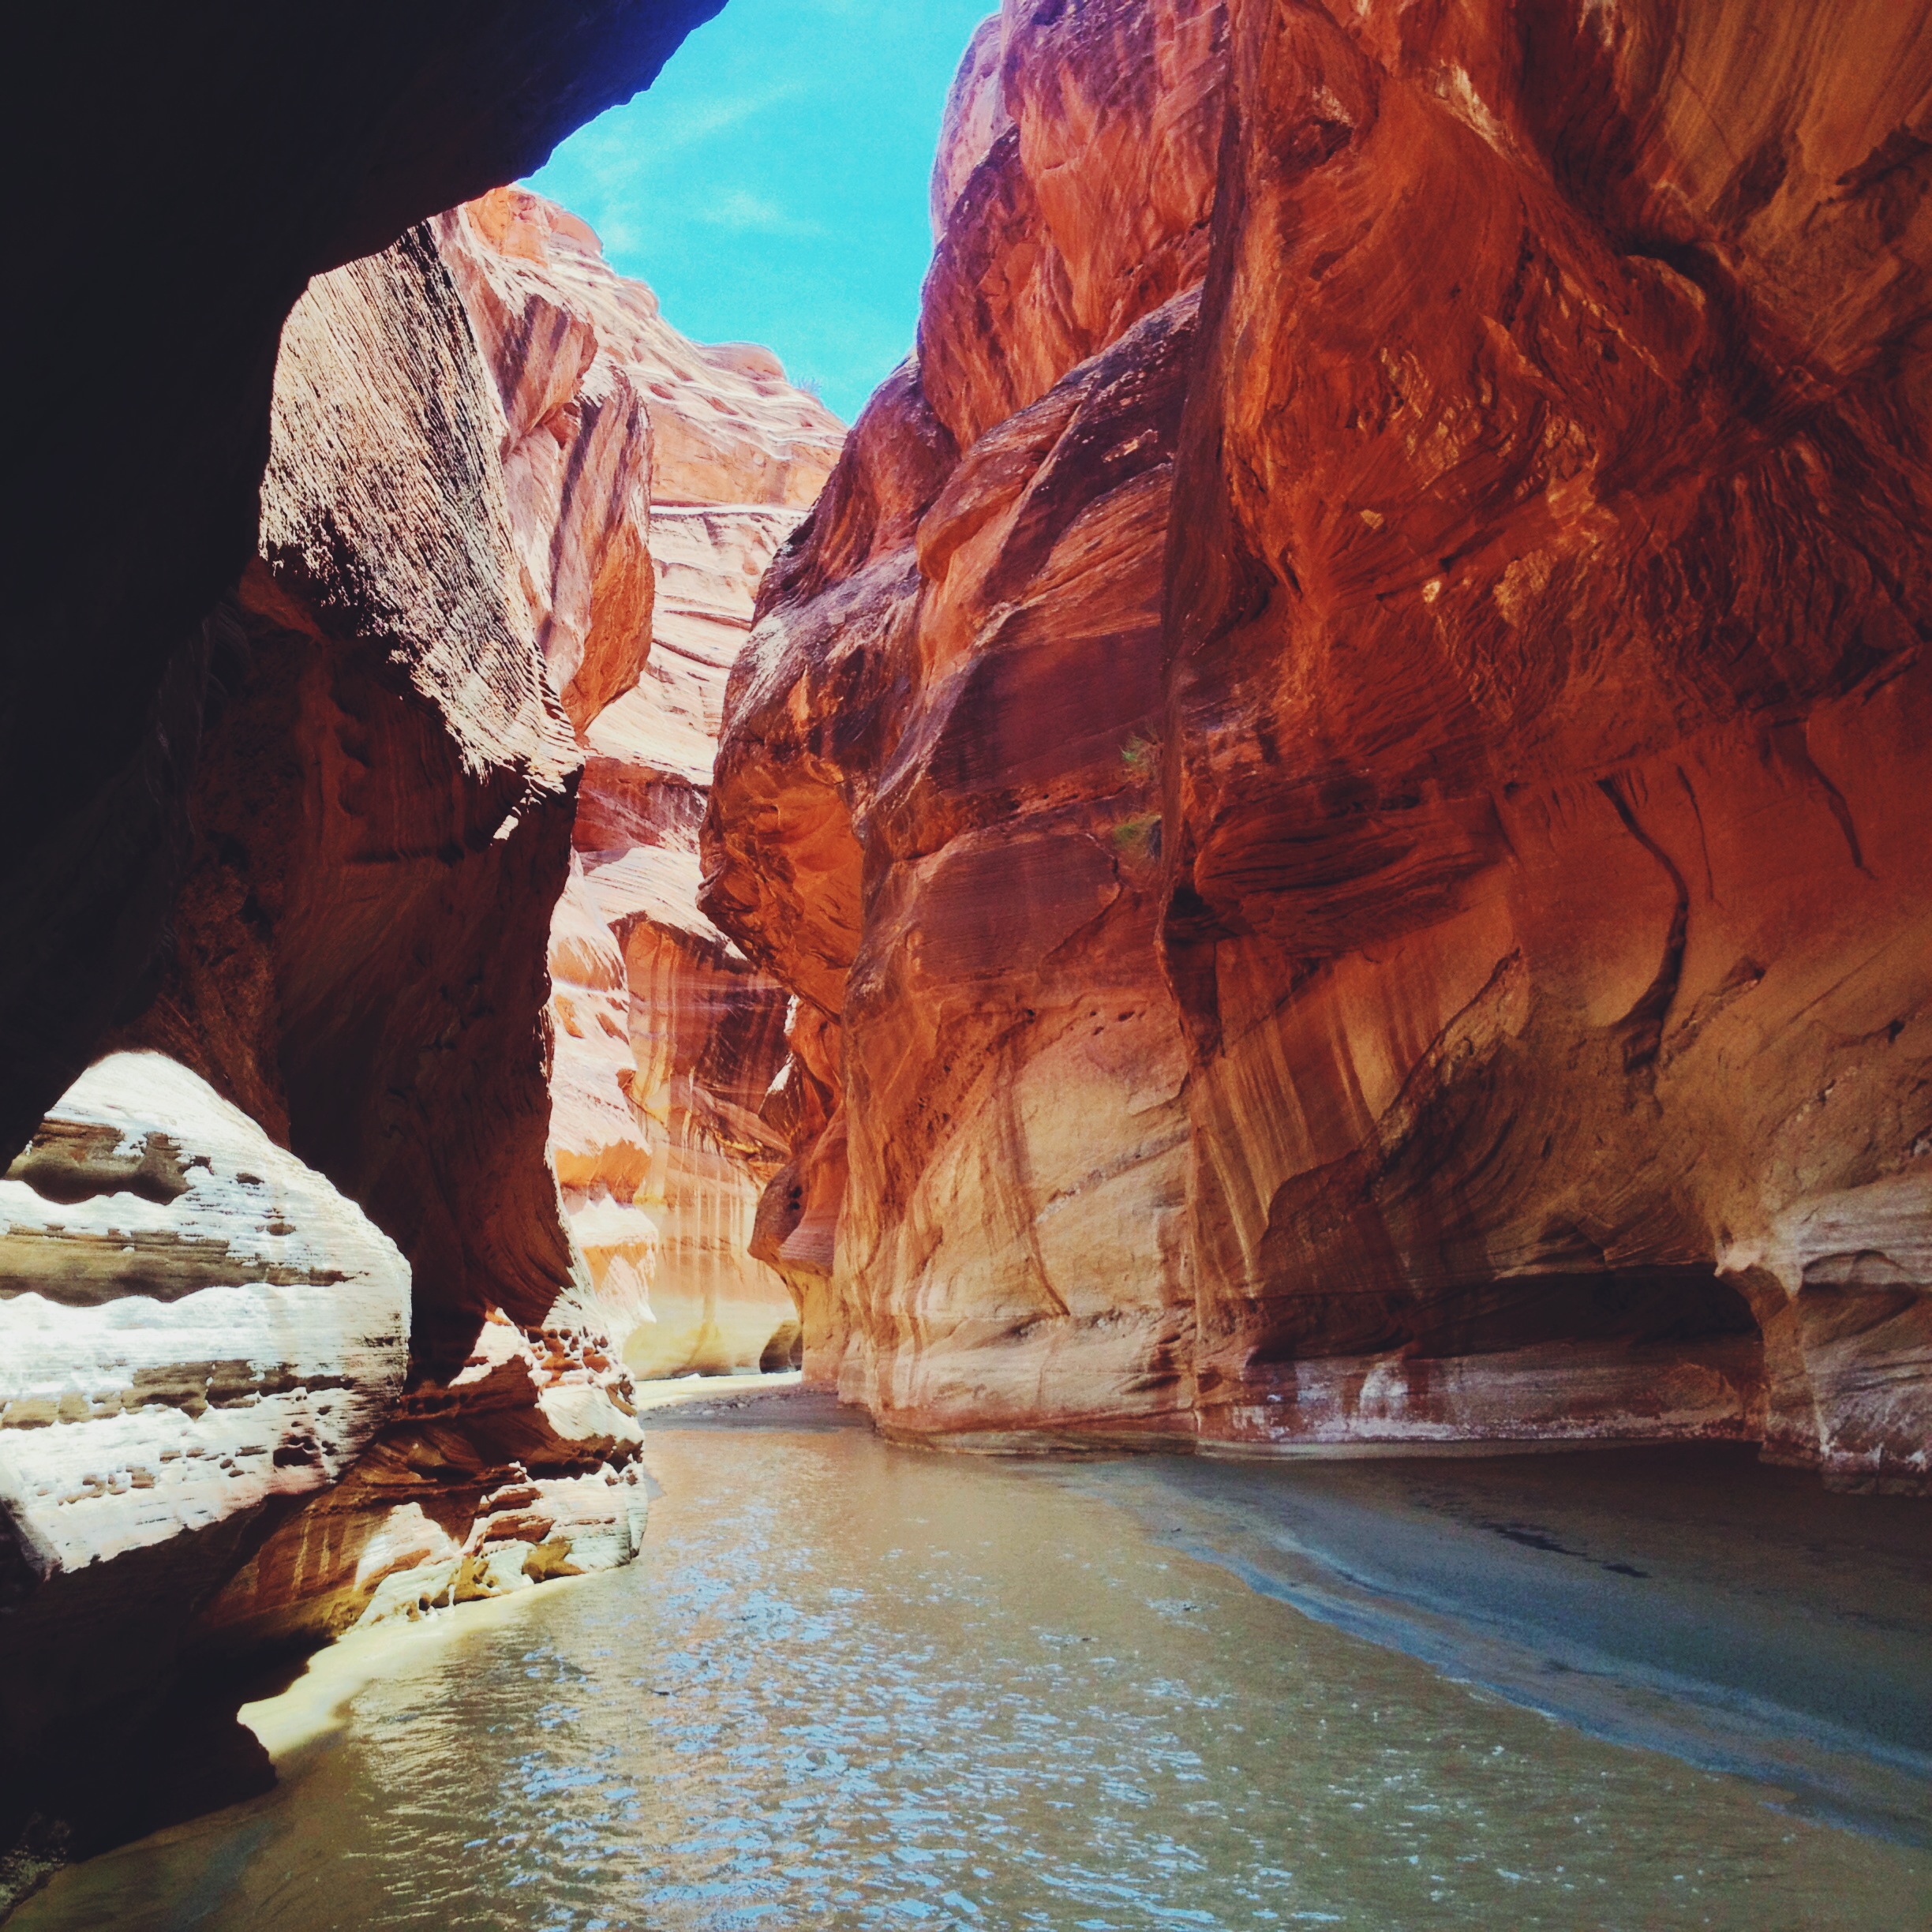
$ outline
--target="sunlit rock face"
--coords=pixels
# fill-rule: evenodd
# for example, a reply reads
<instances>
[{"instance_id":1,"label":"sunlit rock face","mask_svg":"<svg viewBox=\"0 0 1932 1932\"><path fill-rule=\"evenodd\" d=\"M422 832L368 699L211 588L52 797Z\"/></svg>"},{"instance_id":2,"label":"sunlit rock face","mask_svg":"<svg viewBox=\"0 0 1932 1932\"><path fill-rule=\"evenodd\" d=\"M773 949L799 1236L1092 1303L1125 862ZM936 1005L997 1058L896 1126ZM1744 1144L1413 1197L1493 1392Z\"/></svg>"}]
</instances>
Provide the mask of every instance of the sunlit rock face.
<instances>
[{"instance_id":1,"label":"sunlit rock face","mask_svg":"<svg viewBox=\"0 0 1932 1932\"><path fill-rule=\"evenodd\" d=\"M1738 1430L1844 1481L1924 1481L1932 1428L1926 1062L1932 1049L1926 769L1925 361L1907 343L1932 244L1910 113L1932 74L1920 6L1747 8L1496 6L1427 24L1413 13L1235 9L1232 140L1179 485L1189 497L1170 586L1168 946L1189 1026L1205 1425L1241 1440L1332 1433Z\"/></svg>"},{"instance_id":2,"label":"sunlit rock face","mask_svg":"<svg viewBox=\"0 0 1932 1932\"><path fill-rule=\"evenodd\" d=\"M994 1432L1077 1420L1131 1428L1170 1417L1190 1398L1193 1308L1185 1215L1189 1164L1184 1034L1159 960L1163 555L1214 188L1226 35L1214 8L1121 6L1016 11L976 37L949 105L934 195L948 205L922 312L918 357L874 396L812 519L768 575L750 647L735 672L706 844L707 910L818 1012L792 1067L794 1158L767 1196L762 1245L807 1286L807 1366L901 1430Z\"/></svg>"},{"instance_id":3,"label":"sunlit rock face","mask_svg":"<svg viewBox=\"0 0 1932 1932\"><path fill-rule=\"evenodd\" d=\"M793 1353L799 1318L782 1277L751 1254L759 1187L785 1157L784 1138L760 1117L783 1057L786 995L698 910L697 826L704 813L728 669L743 643L759 576L837 460L844 427L753 345L694 345L665 324L649 287L614 274L584 224L539 197L509 188L443 218L439 244L462 289L503 402L511 515L534 602L552 612L544 646L583 747L571 878L550 928L553 1069L549 1145L569 1226L591 1278L573 1305L616 1341L636 1374L658 1376L772 1365ZM590 614L565 622L542 571L588 594ZM647 546L653 576L641 601L629 587L627 558L631 531ZM597 455L612 416L632 427Z\"/></svg>"},{"instance_id":4,"label":"sunlit rock face","mask_svg":"<svg viewBox=\"0 0 1932 1932\"><path fill-rule=\"evenodd\" d=\"M598 1338L556 1322L527 1332L497 1313L485 1324L467 1361L448 1379L417 1381L344 1480L275 1533L201 1615L197 1635L203 1647L234 1651L330 1638L347 1630L628 1563L636 1553L646 1511L627 1376Z\"/></svg>"},{"instance_id":5,"label":"sunlit rock face","mask_svg":"<svg viewBox=\"0 0 1932 1932\"><path fill-rule=\"evenodd\" d=\"M934 190L944 222L912 365L874 399L812 522L775 564L733 689L706 845L711 913L841 1034L763 1220L780 1248L810 1222L824 1273L811 1368L906 1430L1157 1429L1242 1444L1741 1435L1844 1483L1923 1486L1932 1425L1931 874L1927 871L1925 366L1913 331L1932 244L1911 108L1931 79L1922 6L1011 6L975 40L949 108Z\"/></svg>"},{"instance_id":6,"label":"sunlit rock face","mask_svg":"<svg viewBox=\"0 0 1932 1932\"><path fill-rule=\"evenodd\" d=\"M117 1053L97 1063L63 1098L0 1181L0 1500L10 1533L0 1552L0 1812L69 1799L92 1754L121 1750L165 1702L188 1623L277 1515L339 1478L388 1416L402 1387L410 1320L410 1270L395 1245L333 1188L188 1069L155 1053Z\"/></svg>"}]
</instances>

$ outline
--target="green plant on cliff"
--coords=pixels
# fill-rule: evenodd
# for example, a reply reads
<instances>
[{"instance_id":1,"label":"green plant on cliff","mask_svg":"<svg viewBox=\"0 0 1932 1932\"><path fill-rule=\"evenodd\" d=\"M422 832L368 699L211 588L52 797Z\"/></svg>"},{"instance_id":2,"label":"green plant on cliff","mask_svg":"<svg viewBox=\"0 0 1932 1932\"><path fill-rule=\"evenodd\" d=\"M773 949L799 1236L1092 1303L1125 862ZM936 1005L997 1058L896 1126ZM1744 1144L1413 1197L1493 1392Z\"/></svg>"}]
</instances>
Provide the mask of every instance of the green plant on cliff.
<instances>
[{"instance_id":1,"label":"green plant on cliff","mask_svg":"<svg viewBox=\"0 0 1932 1932\"><path fill-rule=\"evenodd\" d=\"M1131 814L1111 827L1110 840L1117 852L1125 858L1151 859L1159 858L1161 848L1162 820L1158 812Z\"/></svg>"}]
</instances>

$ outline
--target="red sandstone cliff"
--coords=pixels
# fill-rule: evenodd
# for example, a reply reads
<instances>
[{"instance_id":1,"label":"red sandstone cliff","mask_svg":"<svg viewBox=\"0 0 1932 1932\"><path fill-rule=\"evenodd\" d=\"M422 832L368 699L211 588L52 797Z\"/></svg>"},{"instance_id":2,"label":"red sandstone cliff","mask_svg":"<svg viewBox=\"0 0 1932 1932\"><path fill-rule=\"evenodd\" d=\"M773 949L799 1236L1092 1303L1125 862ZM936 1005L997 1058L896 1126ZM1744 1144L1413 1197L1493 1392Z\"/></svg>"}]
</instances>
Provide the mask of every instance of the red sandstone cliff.
<instances>
[{"instance_id":1,"label":"red sandstone cliff","mask_svg":"<svg viewBox=\"0 0 1932 1932\"><path fill-rule=\"evenodd\" d=\"M194 866L174 916L175 946L151 1009L129 1037L186 1061L361 1204L402 1247L413 1271L414 1354L432 1372L455 1367L491 1308L539 1322L570 1271L569 1247L543 1157L549 1105L541 1021L549 910L567 870L577 754L535 641L498 451L500 414L459 297L425 230L382 254L317 279L284 331L260 552L225 617L225 704L208 735L193 799L199 835Z\"/></svg>"},{"instance_id":2,"label":"red sandstone cliff","mask_svg":"<svg viewBox=\"0 0 1932 1932\"><path fill-rule=\"evenodd\" d=\"M571 882L551 930L554 1065L549 1142L569 1224L593 1279L583 1308L642 1376L752 1367L791 1356L798 1317L781 1279L749 1253L759 1186L784 1157L784 1140L759 1116L781 1059L786 995L699 912L696 833L708 794L726 676L749 626L754 588L773 552L803 515L837 457L844 426L752 345L694 345L666 324L649 288L614 274L584 224L537 197L507 188L443 219L440 235L502 391L510 432L504 469L534 478L511 499L528 555L570 559L578 582L600 587L612 571L593 546L608 516L581 533L588 465L567 455L590 398L640 399L650 425L648 459L624 484L627 526L646 531L657 585L640 617L553 625L546 635L554 672L600 694L575 713L584 747ZM601 628L628 644L628 655L577 646ZM556 481L573 479L567 508Z\"/></svg>"},{"instance_id":3,"label":"red sandstone cliff","mask_svg":"<svg viewBox=\"0 0 1932 1932\"><path fill-rule=\"evenodd\" d=\"M541 871L503 883L492 855L442 855L448 970L512 1024L504 1032L460 1021L429 1063L489 1088L500 1156L480 1198L466 1170L443 1183L450 1220L476 1237L466 1281L491 1302L448 1326L463 1354L418 1346L409 1398L346 1480L278 1530L201 1619L202 1642L221 1649L307 1635L628 1558L641 1517L625 1361L644 1373L756 1365L796 1316L782 1282L745 1252L767 1142L755 1113L779 1058L784 998L697 914L695 835L722 692L719 644L693 654L721 627L734 650L759 567L796 508L699 511L696 549L653 496L732 482L784 504L828 469L841 436L837 422L750 349L698 350L663 324L649 290L615 277L581 223L520 190L504 189L438 219L422 282L468 341L466 380L491 392L470 406L488 448L476 459L489 511L425 504L403 533L462 550L500 586L515 645L504 657L571 721L556 755L576 781L576 801L561 797L578 850L546 842ZM449 418L451 396L383 341L358 346L314 379L331 411L350 411L370 368L402 367L432 421ZM399 728L395 706L367 710L363 733L399 818L432 806L417 770L375 736ZM370 425L365 453L405 474L373 487L406 501L441 457L399 436L392 412ZM552 1243L527 1294L490 1249L520 1198L520 1220ZM363 1002L391 1010L425 964L417 957L360 961L348 983ZM478 698L467 679L447 679L427 695L459 746ZM382 258L320 282L290 326L299 344L313 305L331 315ZM409 1158L434 1166L477 1121L424 1117ZM391 919L406 876L364 869L361 895ZM305 421L291 425L287 467L313 486L316 437ZM465 884L490 907L491 936L449 916ZM436 1311L438 1277L417 1266L417 1336ZM354 664L384 639L362 623L337 647ZM418 294L382 319L391 335L417 328ZM231 778L237 760L218 739L208 768ZM657 515L672 520L668 553L653 560ZM549 1013L528 993L548 963ZM491 748L465 754L462 793ZM305 366L285 355L280 380L294 382Z\"/></svg>"},{"instance_id":4,"label":"red sandstone cliff","mask_svg":"<svg viewBox=\"0 0 1932 1932\"><path fill-rule=\"evenodd\" d=\"M732 687L704 847L711 915L806 1002L790 1166L768 1191L761 1226L813 1283L807 1365L897 1430L1148 1432L1249 1443L1742 1435L1845 1483L1924 1485L1932 1424L1932 874L1927 868L1925 360L1918 338L1932 237L1916 119L1932 80L1921 6L1725 4L1433 7L1130 0L1070 10L1017 0L975 39L948 110L917 357L873 399L811 522L773 564Z\"/></svg>"}]
</instances>

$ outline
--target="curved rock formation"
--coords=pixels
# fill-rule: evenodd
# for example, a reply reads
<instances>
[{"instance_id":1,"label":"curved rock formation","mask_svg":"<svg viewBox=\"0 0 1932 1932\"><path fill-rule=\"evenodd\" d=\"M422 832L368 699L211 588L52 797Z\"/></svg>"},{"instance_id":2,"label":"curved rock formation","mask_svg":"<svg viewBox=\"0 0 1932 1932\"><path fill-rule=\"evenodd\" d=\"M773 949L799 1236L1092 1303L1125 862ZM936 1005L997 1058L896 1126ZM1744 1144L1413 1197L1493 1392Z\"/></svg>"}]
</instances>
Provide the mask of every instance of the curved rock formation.
<instances>
[{"instance_id":1,"label":"curved rock formation","mask_svg":"<svg viewBox=\"0 0 1932 1932\"><path fill-rule=\"evenodd\" d=\"M762 1218L781 1245L812 1220L825 1287L808 1365L897 1429L957 1437L1022 1428L1163 1433L1242 1444L1743 1435L1844 1484L1926 1486L1932 1427L1932 1035L1921 544L1929 504L1919 320L1931 238L1914 114L1932 79L1920 6L1683 7L1672 0L1442 9L1136 0L1073 10L1013 0L961 68L934 179L944 230L923 301L918 360L874 397L811 523L773 567L732 692L705 845L711 914L843 1035Z\"/></svg>"},{"instance_id":2,"label":"curved rock formation","mask_svg":"<svg viewBox=\"0 0 1932 1932\"><path fill-rule=\"evenodd\" d=\"M897 1429L1000 1432L1097 1414L1112 1423L1169 1413L1190 1394L1192 1309L1184 1222L1189 1155L1181 1032L1159 960L1162 560L1218 145L1223 37L1215 9L1132 6L1008 16L993 60L983 28L956 87L935 180L935 207L953 197L924 298L919 357L873 399L811 522L768 576L751 645L735 673L707 841L708 909L822 1016L796 1061L796 1159L767 1200L768 1239L814 1285L807 1362Z\"/></svg>"},{"instance_id":3,"label":"curved rock formation","mask_svg":"<svg viewBox=\"0 0 1932 1932\"><path fill-rule=\"evenodd\" d=\"M562 135L643 85L717 0L590 0L564 13L516 1L386 0L260 9L219 0L184 19L111 0L85 10L48 8L19 23L13 54L24 86L9 121L9 175L36 215L38 299L9 308L7 362L37 374L15 414L8 447L27 488L6 533L13 616L0 674L0 811L11 829L0 869L14 941L0 956L0 1152L10 1155L91 1058L105 1028L144 999L140 986L191 853L186 806L212 649L201 625L253 552L279 331L311 275L388 245L408 225L538 165ZM167 183L164 217L144 192Z\"/></svg>"},{"instance_id":4,"label":"curved rock formation","mask_svg":"<svg viewBox=\"0 0 1932 1932\"><path fill-rule=\"evenodd\" d=\"M208 634L219 642L221 696L195 781L196 851L152 1005L121 1036L190 1065L289 1149L276 1171L321 1169L383 1229L413 1316L410 1398L392 1420L399 1374L373 1395L356 1446L384 1424L338 1485L279 1526L252 1518L215 1541L160 1512L147 1593L102 1584L102 1617L142 1627L119 1646L142 1660L149 1705L178 1678L182 1643L216 1658L271 1640L314 1639L368 1612L420 1518L451 1544L414 1550L419 1564L451 1556L450 1574L394 1586L430 1597L479 1593L629 1556L642 1504L620 1468L635 1451L624 1375L578 1324L552 1316L578 1271L545 1154L551 1108L544 1010L551 910L567 877L579 754L556 687L585 689L602 654L637 668L638 638L648 443L642 413L569 405L581 475L605 481L603 516L587 489L548 506L575 545L601 538L619 567L534 578L526 516L545 511L540 491L506 488L515 447L457 287L428 229L316 281L289 320L279 364L258 556ZM137 1245L110 1279L116 1320L133 1319L167 1282ZM89 1445L58 1429L39 1439L41 1485L80 1482ZM76 1657L47 1676L49 1726L86 1731ZM58 1349L32 1365L69 1406L92 1397ZM32 1508L9 1496L6 1518L29 1563L42 1541ZM152 1057L119 1055L87 1077L110 1096ZM165 1421L166 1383L129 1393L140 1427ZM191 1633L188 1623L273 1527L275 1533ZM545 652L574 622L575 648Z\"/></svg>"},{"instance_id":5,"label":"curved rock formation","mask_svg":"<svg viewBox=\"0 0 1932 1932\"><path fill-rule=\"evenodd\" d=\"M128 1035L191 1064L359 1202L405 1251L414 1275L415 1355L432 1373L455 1369L489 1309L540 1323L571 1272L570 1250L543 1157L549 1105L542 1016L549 911L567 872L577 752L538 654L499 455L501 419L455 287L425 230L382 253L317 279L289 320L277 374L274 443L263 492L261 551L218 624L225 702L211 728L194 790L197 855L174 922L175 943L152 1007Z\"/></svg>"},{"instance_id":6,"label":"curved rock formation","mask_svg":"<svg viewBox=\"0 0 1932 1932\"><path fill-rule=\"evenodd\" d=\"M357 1208L189 1069L154 1053L106 1057L70 1088L0 1181L0 1500L12 1531L0 1548L0 1817L10 1825L32 1806L69 1818L142 1804L144 1734L161 1718L190 1622L279 1514L339 1479L386 1418L402 1388L410 1322L410 1271L395 1245Z\"/></svg>"},{"instance_id":7,"label":"curved rock formation","mask_svg":"<svg viewBox=\"0 0 1932 1932\"><path fill-rule=\"evenodd\" d=\"M111 1208L112 1258L74 1215L28 1243L36 1287L9 1305L34 1335L5 1395L24 1446L6 1451L6 1743L0 1832L10 1837L30 1806L98 1837L233 1790L153 1769L145 1747L201 1704L183 1690L184 1645L206 1663L371 1617L627 1559L642 1517L626 1372L582 1316L597 1300L549 1171L548 927L568 874L582 728L637 680L651 634L650 384L690 353L706 372L708 440L666 417L668 471L755 476L759 504L788 504L830 465L839 430L754 349L691 350L612 277L613 309L496 269L517 255L515 196L480 252L459 215L302 286L313 271L389 241L407 221L536 162L559 133L648 77L704 5L581 8L566 22L510 6L455 17L432 5L169 29L90 16L85 86L107 133L76 151L70 22L36 22L47 58L21 126L38 152L69 157L43 196L55 300L27 313L24 366L79 358L96 370L52 415L30 409L14 447L43 476L17 578L25 605L0 688L15 837L4 871L18 933L0 975L1 1106L18 1138L102 1039L169 1055L117 1054L74 1089L96 1110L155 1101L147 1149L100 1155L147 1208ZM329 1368L323 1317L278 1309L298 1283L261 1261L269 1332L240 1304L221 1317L248 1363L212 1361L200 1392L176 1385L205 1344L193 1275L147 1210L194 1221L200 1182L168 1164L200 1130L203 1104L242 1108L266 1153L236 1177L234 1257L263 1179L339 1215L335 1317L359 1319L365 1237L386 1259L397 1316L380 1367ZM125 202L125 137L143 133L142 167L172 169L175 216L117 249L88 213ZM192 1457L114 1460L191 1414L219 1475ZM43 1121L22 1181L102 1193L59 1175L66 1115ZM84 1316L40 1306L69 1274L112 1299ZM731 446L724 419L743 398L751 441ZM413 1312L408 1395L397 1405L403 1332ZM234 1731L187 1757L226 1761ZM776 1040L783 995L759 988Z\"/></svg>"},{"instance_id":8,"label":"curved rock formation","mask_svg":"<svg viewBox=\"0 0 1932 1932\"><path fill-rule=\"evenodd\" d=\"M516 1589L552 1578L622 1566L636 1554L646 1511L627 1378L595 1337L557 1324L527 1332L498 1313L483 1326L468 1361L446 1380L418 1380L390 1416L380 1436L341 1481L275 1532L200 1616L195 1637L201 1649L229 1653L325 1641L350 1628Z\"/></svg>"},{"instance_id":9,"label":"curved rock formation","mask_svg":"<svg viewBox=\"0 0 1932 1932\"><path fill-rule=\"evenodd\" d=\"M724 1371L790 1357L798 1317L781 1279L748 1252L759 1185L783 1159L783 1142L758 1117L781 1058L785 995L698 912L696 829L705 807L727 673L744 639L758 578L837 459L844 427L758 347L692 344L665 323L649 287L614 274L586 226L541 198L512 187L443 217L439 243L458 280L504 401L511 510L549 661L584 743L571 880L552 925L552 1158L594 1291L578 1303L641 1376ZM656 592L624 592L628 556L646 535ZM648 421L648 455L617 459L644 447L605 429L641 411Z\"/></svg>"}]
</instances>

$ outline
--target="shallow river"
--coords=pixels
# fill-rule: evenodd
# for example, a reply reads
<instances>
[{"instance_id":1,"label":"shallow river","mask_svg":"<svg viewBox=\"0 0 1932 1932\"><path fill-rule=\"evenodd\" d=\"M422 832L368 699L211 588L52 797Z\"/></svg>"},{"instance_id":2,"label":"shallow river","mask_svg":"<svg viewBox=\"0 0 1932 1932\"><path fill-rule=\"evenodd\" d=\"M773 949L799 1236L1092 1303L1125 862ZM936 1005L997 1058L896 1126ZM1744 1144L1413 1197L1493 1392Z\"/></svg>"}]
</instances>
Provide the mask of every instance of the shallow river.
<instances>
[{"instance_id":1,"label":"shallow river","mask_svg":"<svg viewBox=\"0 0 1932 1932\"><path fill-rule=\"evenodd\" d=\"M65 1873L9 1923L9 1932L100 1926L286 1932L368 1927L642 1928L1046 1928L1054 1932L1299 1926L1395 1928L1915 1927L1932 1922L1932 1859L1924 1852L1777 1810L1762 1786L1588 1736L1251 1589L1226 1568L1180 1553L1091 1476L894 1450L859 1431L672 1428L653 1432L647 1461L662 1490L638 1565L335 1646L283 1697L245 1709L282 1770L276 1792Z\"/></svg>"}]
</instances>

